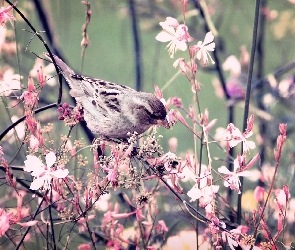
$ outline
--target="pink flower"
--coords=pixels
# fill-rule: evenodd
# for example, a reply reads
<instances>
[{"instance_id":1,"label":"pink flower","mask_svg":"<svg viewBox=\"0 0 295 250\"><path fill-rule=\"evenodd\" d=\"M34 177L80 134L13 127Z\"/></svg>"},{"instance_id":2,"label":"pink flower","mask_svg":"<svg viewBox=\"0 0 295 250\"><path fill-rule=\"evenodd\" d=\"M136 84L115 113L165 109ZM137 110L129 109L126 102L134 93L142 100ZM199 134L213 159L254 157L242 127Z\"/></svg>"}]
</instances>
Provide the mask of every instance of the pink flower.
<instances>
[{"instance_id":1,"label":"pink flower","mask_svg":"<svg viewBox=\"0 0 295 250\"><path fill-rule=\"evenodd\" d=\"M278 205L283 206L285 207L288 203L288 202L291 197L290 193L288 192L290 191L286 192L285 191L284 189L278 189L280 190L276 190L275 194L276 196L275 200Z\"/></svg>"},{"instance_id":2,"label":"pink flower","mask_svg":"<svg viewBox=\"0 0 295 250\"><path fill-rule=\"evenodd\" d=\"M190 202L194 201L203 197L202 203L204 208L207 205L213 200L214 196L218 191L220 186L216 185L211 185L212 176L211 173L207 167L208 166L202 165L201 168L201 173L199 178L198 179L199 181L188 191L187 195L191 198Z\"/></svg>"},{"instance_id":3,"label":"pink flower","mask_svg":"<svg viewBox=\"0 0 295 250\"><path fill-rule=\"evenodd\" d=\"M199 41L195 47L197 48L197 58L198 60L202 60L204 65L208 65L208 58L210 59L212 64L215 64L208 51L214 51L215 49L215 43L213 42L214 38L212 32L208 32L205 37L203 42Z\"/></svg>"},{"instance_id":4,"label":"pink flower","mask_svg":"<svg viewBox=\"0 0 295 250\"><path fill-rule=\"evenodd\" d=\"M219 172L226 175L227 176L223 177L224 181L224 186L226 187L230 187L230 189L238 191L238 193L241 193L239 188L241 184L239 178L241 176L250 176L253 174L249 171L243 171L241 168L241 161L238 156L234 161L234 171L232 172L229 170L224 166L218 168L218 172ZM242 160L244 157L245 156L241 156Z\"/></svg>"},{"instance_id":5,"label":"pink flower","mask_svg":"<svg viewBox=\"0 0 295 250\"><path fill-rule=\"evenodd\" d=\"M180 98L176 97L172 97L168 99L167 102L167 106L172 105L173 105L178 108L181 108L182 106L182 100Z\"/></svg>"},{"instance_id":6,"label":"pink flower","mask_svg":"<svg viewBox=\"0 0 295 250\"><path fill-rule=\"evenodd\" d=\"M229 141L229 145L230 147L234 147L241 142L243 143L243 152L251 150L249 149L254 149L256 146L254 142L252 141L247 141L246 139L253 135L252 129L253 127L253 121L254 117L255 116L251 115L247 123L247 128L243 134L242 132L231 123L228 125L227 130L230 134L231 138Z\"/></svg>"},{"instance_id":7,"label":"pink flower","mask_svg":"<svg viewBox=\"0 0 295 250\"><path fill-rule=\"evenodd\" d=\"M184 58L179 58L173 63L173 67L175 67L176 68L179 64L180 69L184 75L187 75L187 71L190 70L190 66L186 63Z\"/></svg>"},{"instance_id":8,"label":"pink flower","mask_svg":"<svg viewBox=\"0 0 295 250\"><path fill-rule=\"evenodd\" d=\"M13 214L14 213L6 213L4 209L0 208L0 236L3 236L8 229L9 229L10 225L9 221Z\"/></svg>"},{"instance_id":9,"label":"pink flower","mask_svg":"<svg viewBox=\"0 0 295 250\"><path fill-rule=\"evenodd\" d=\"M263 187L259 186L257 186L254 191L254 198L259 202L263 201L264 199L264 195L265 189Z\"/></svg>"},{"instance_id":10,"label":"pink flower","mask_svg":"<svg viewBox=\"0 0 295 250\"><path fill-rule=\"evenodd\" d=\"M78 250L91 250L91 245L87 243L83 244L82 244L78 246Z\"/></svg>"},{"instance_id":11,"label":"pink flower","mask_svg":"<svg viewBox=\"0 0 295 250\"><path fill-rule=\"evenodd\" d=\"M49 65L45 66L44 65L44 60L40 58L36 58L35 63L32 70L31 70L29 74L33 77L38 79L38 81L42 87L43 86L45 82L51 86L54 86L56 83L56 81L54 77L51 77L53 72L55 72L55 69L54 64L50 63Z\"/></svg>"},{"instance_id":12,"label":"pink flower","mask_svg":"<svg viewBox=\"0 0 295 250\"><path fill-rule=\"evenodd\" d=\"M238 248L238 243L231 237L228 236L227 239L229 246L231 249L231 250L235 250L236 248L237 246Z\"/></svg>"},{"instance_id":13,"label":"pink flower","mask_svg":"<svg viewBox=\"0 0 295 250\"><path fill-rule=\"evenodd\" d=\"M63 169L63 166L57 166L55 171L51 168L54 164L56 162L56 158L55 153L51 152L46 155L45 160L46 158L46 167L36 156L28 155L26 161L24 161L25 165L24 171L29 172L31 172L31 174L34 178L34 180L31 184L30 189L35 190L37 190L42 187L46 190L50 188L51 182L53 178L61 179L66 177L69 173L68 169Z\"/></svg>"},{"instance_id":14,"label":"pink flower","mask_svg":"<svg viewBox=\"0 0 295 250\"><path fill-rule=\"evenodd\" d=\"M39 148L39 140L33 135L32 134L29 140L29 147L33 152L37 152Z\"/></svg>"},{"instance_id":15,"label":"pink flower","mask_svg":"<svg viewBox=\"0 0 295 250\"><path fill-rule=\"evenodd\" d=\"M8 21L15 20L15 17L12 15L8 13L13 7L14 6L9 6L5 8L3 7L0 8L0 21L1 25L3 25Z\"/></svg>"},{"instance_id":16,"label":"pink flower","mask_svg":"<svg viewBox=\"0 0 295 250\"><path fill-rule=\"evenodd\" d=\"M167 17L165 22L160 22L160 24L164 30L164 31L160 32L156 37L156 41L157 40L161 42L168 42L170 43L166 46L168 49L168 54L169 52L171 58L175 57L174 56L174 53L178 50L185 51L187 48L187 42L189 42L193 41L193 38L189 35L187 26L178 23L177 20L171 17Z\"/></svg>"},{"instance_id":17,"label":"pink flower","mask_svg":"<svg viewBox=\"0 0 295 250\"><path fill-rule=\"evenodd\" d=\"M163 220L159 220L161 221L158 221L158 225L157 226L156 225L154 229L156 230L158 234L165 234L163 233L168 232L168 229L164 221Z\"/></svg>"},{"instance_id":18,"label":"pink flower","mask_svg":"<svg viewBox=\"0 0 295 250\"><path fill-rule=\"evenodd\" d=\"M228 93L231 98L238 99L243 99L245 96L245 87L244 87L242 82L240 78L229 78L227 81L226 88Z\"/></svg>"},{"instance_id":19,"label":"pink flower","mask_svg":"<svg viewBox=\"0 0 295 250\"><path fill-rule=\"evenodd\" d=\"M187 195L191 198L190 202L194 201L203 197L202 204L203 204L202 207L204 207L208 205L213 199L215 194L218 192L219 188L219 186L217 185L212 185L204 187L201 189L198 188L197 183L192 189L188 191Z\"/></svg>"},{"instance_id":20,"label":"pink flower","mask_svg":"<svg viewBox=\"0 0 295 250\"><path fill-rule=\"evenodd\" d=\"M116 186L117 185L117 181L118 173L117 167L112 168L114 169L104 166L102 166L102 168L104 171L108 173L106 177L108 181L112 182L114 186L115 185Z\"/></svg>"}]
</instances>

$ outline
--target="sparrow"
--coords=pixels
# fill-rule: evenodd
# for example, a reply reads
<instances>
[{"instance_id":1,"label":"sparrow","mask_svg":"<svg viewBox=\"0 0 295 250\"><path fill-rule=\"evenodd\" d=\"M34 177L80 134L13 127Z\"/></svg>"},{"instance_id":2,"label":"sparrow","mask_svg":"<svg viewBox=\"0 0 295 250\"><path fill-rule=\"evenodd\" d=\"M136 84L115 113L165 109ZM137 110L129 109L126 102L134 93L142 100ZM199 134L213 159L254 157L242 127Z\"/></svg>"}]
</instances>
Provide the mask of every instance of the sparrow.
<instances>
[{"instance_id":1,"label":"sparrow","mask_svg":"<svg viewBox=\"0 0 295 250\"><path fill-rule=\"evenodd\" d=\"M154 125L161 125L169 129L166 109L163 103L154 94L143 92L139 92L129 87L122 85L95 78L88 77L77 74L69 67L57 56L53 55L55 61L62 74L71 88L70 95L75 98L77 104L82 106L84 113L84 118L88 127L94 134L98 134L104 137L118 139L125 139L135 132L141 134ZM52 61L48 53L43 54Z\"/></svg>"}]
</instances>

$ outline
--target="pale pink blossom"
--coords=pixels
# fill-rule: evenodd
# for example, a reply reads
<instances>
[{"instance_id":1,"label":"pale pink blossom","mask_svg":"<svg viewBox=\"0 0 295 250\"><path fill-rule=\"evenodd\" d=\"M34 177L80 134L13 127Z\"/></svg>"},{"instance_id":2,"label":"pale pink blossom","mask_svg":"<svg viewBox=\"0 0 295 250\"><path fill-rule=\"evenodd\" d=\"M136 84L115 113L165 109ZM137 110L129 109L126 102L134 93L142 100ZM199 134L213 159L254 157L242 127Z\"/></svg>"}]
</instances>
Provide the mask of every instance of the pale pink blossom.
<instances>
[{"instance_id":1,"label":"pale pink blossom","mask_svg":"<svg viewBox=\"0 0 295 250\"><path fill-rule=\"evenodd\" d=\"M187 70L191 69L190 68L190 66L186 63L184 58L179 58L173 63L173 67L175 68L178 67L179 64L180 69L184 75L187 75Z\"/></svg>"},{"instance_id":2,"label":"pale pink blossom","mask_svg":"<svg viewBox=\"0 0 295 250\"><path fill-rule=\"evenodd\" d=\"M172 97L168 99L167 102L167 106L169 107L170 105L174 105L175 107L180 108L182 107L182 100L180 98L176 97Z\"/></svg>"},{"instance_id":3,"label":"pale pink blossom","mask_svg":"<svg viewBox=\"0 0 295 250\"><path fill-rule=\"evenodd\" d=\"M56 81L54 77L52 77L52 76L55 71L55 69L54 64L51 63L46 66L44 64L44 60L40 58L36 58L35 63L32 69L29 74L33 77L38 79L39 83L44 81L45 80L47 85L54 86L56 83ZM41 80L40 76L41 72L44 76Z\"/></svg>"},{"instance_id":4,"label":"pale pink blossom","mask_svg":"<svg viewBox=\"0 0 295 250\"><path fill-rule=\"evenodd\" d=\"M217 185L212 185L204 187L200 189L196 183L187 193L187 195L191 198L190 201L191 202L192 202L203 197L203 202L202 200L203 206L201 207L204 207L212 201L215 195L218 191L219 190L219 186Z\"/></svg>"},{"instance_id":5,"label":"pale pink blossom","mask_svg":"<svg viewBox=\"0 0 295 250\"><path fill-rule=\"evenodd\" d=\"M39 140L33 135L32 134L29 140L29 147L32 151L33 152L37 152L39 148Z\"/></svg>"},{"instance_id":6,"label":"pale pink blossom","mask_svg":"<svg viewBox=\"0 0 295 250\"><path fill-rule=\"evenodd\" d=\"M91 244L87 243L83 244L80 244L77 249L80 250L91 250Z\"/></svg>"},{"instance_id":7,"label":"pale pink blossom","mask_svg":"<svg viewBox=\"0 0 295 250\"><path fill-rule=\"evenodd\" d=\"M234 55L230 55L225 61L222 66L224 71L230 71L230 74L233 78L233 76L237 77L241 75L241 69L242 67L240 61Z\"/></svg>"},{"instance_id":8,"label":"pale pink blossom","mask_svg":"<svg viewBox=\"0 0 295 250\"><path fill-rule=\"evenodd\" d=\"M248 124L246 131L243 133L231 123L228 125L227 130L230 134L229 145L230 147L234 147L241 142L243 143L243 152L251 150L249 149L254 149L256 146L254 142L252 141L248 141L247 139L251 136L253 135L252 128L253 126L250 124L252 119L252 115L248 120L249 121ZM225 135L228 137L228 134Z\"/></svg>"},{"instance_id":9,"label":"pale pink blossom","mask_svg":"<svg viewBox=\"0 0 295 250\"><path fill-rule=\"evenodd\" d=\"M163 94L159 87L155 84L154 83L155 95L159 100L164 99Z\"/></svg>"},{"instance_id":10,"label":"pale pink blossom","mask_svg":"<svg viewBox=\"0 0 295 250\"><path fill-rule=\"evenodd\" d=\"M8 213L6 213L4 209L0 208L0 236L6 235L5 234L5 233L10 227L10 222L9 222L11 218L13 215L13 213L12 212Z\"/></svg>"},{"instance_id":11,"label":"pale pink blossom","mask_svg":"<svg viewBox=\"0 0 295 250\"><path fill-rule=\"evenodd\" d=\"M254 198L259 202L263 201L264 200L264 196L265 190L263 187L259 186L257 186L254 191Z\"/></svg>"},{"instance_id":12,"label":"pale pink blossom","mask_svg":"<svg viewBox=\"0 0 295 250\"><path fill-rule=\"evenodd\" d=\"M160 22L160 24L164 30L165 31L161 31L156 37L156 41L157 40L161 42L169 42L167 46L170 57L173 58L176 51L178 50L185 51L187 48L187 42L189 42L193 41L193 38L189 35L187 26L178 23L177 20L171 17L167 17L165 22Z\"/></svg>"},{"instance_id":13,"label":"pale pink blossom","mask_svg":"<svg viewBox=\"0 0 295 250\"><path fill-rule=\"evenodd\" d=\"M3 74L3 78L0 78L0 96L9 96L14 90L18 90L21 89L20 82L21 77L20 76L19 74L14 74L14 73L13 69L9 68Z\"/></svg>"},{"instance_id":14,"label":"pale pink blossom","mask_svg":"<svg viewBox=\"0 0 295 250\"><path fill-rule=\"evenodd\" d=\"M108 173L106 177L108 181L112 182L115 187L117 184L118 171L116 166L113 167L115 168L110 168L104 165L103 167L102 165L102 169L106 172Z\"/></svg>"},{"instance_id":15,"label":"pale pink blossom","mask_svg":"<svg viewBox=\"0 0 295 250\"><path fill-rule=\"evenodd\" d=\"M223 177L224 181L224 186L226 187L230 187L230 189L238 191L238 193L241 193L240 190L241 183L239 179L240 176L250 176L253 174L249 171L242 171L241 169L239 157L237 157L234 161L234 171L232 172L229 170L224 166L218 168L218 172L219 172L226 175Z\"/></svg>"},{"instance_id":16,"label":"pale pink blossom","mask_svg":"<svg viewBox=\"0 0 295 250\"><path fill-rule=\"evenodd\" d=\"M164 221L163 220L159 220L158 223L157 227L156 225L154 229L156 230L158 234L163 234L169 231L168 230L168 229Z\"/></svg>"},{"instance_id":17,"label":"pale pink blossom","mask_svg":"<svg viewBox=\"0 0 295 250\"><path fill-rule=\"evenodd\" d=\"M2 25L6 24L7 21L10 21L12 24L12 20L15 20L15 17L12 15L8 13L13 7L14 6L7 6L9 7L4 8L6 7L1 7L0 10L0 24Z\"/></svg>"},{"instance_id":18,"label":"pale pink blossom","mask_svg":"<svg viewBox=\"0 0 295 250\"><path fill-rule=\"evenodd\" d=\"M23 161L25 162L25 166L24 171L29 172L31 172L31 174L34 178L34 179L30 186L30 189L35 190L37 190L42 187L46 190L50 188L51 182L53 178L62 179L66 177L69 173L69 171L62 166L57 166L55 171L52 167L56 161L56 157L54 153L52 152L51 152L46 155L45 159L46 161L46 165L45 165L35 156L29 155L27 156L27 160Z\"/></svg>"},{"instance_id":19,"label":"pale pink blossom","mask_svg":"<svg viewBox=\"0 0 295 250\"><path fill-rule=\"evenodd\" d=\"M87 218L83 217L78 220L79 233L81 233L87 231L87 229L86 222L87 222L95 218L96 217L93 213L93 215L88 215Z\"/></svg>"},{"instance_id":20,"label":"pale pink blossom","mask_svg":"<svg viewBox=\"0 0 295 250\"><path fill-rule=\"evenodd\" d=\"M214 215L209 219L212 221L208 222L208 228L212 234L216 234L221 232L221 228L226 228L226 224L223 222L218 219L220 218L218 218Z\"/></svg>"},{"instance_id":21,"label":"pale pink blossom","mask_svg":"<svg viewBox=\"0 0 295 250\"><path fill-rule=\"evenodd\" d=\"M209 53L209 51L214 51L215 49L215 43L213 42L214 38L214 37L211 31L206 34L206 35L203 42L199 41L196 46L197 50L197 58L198 60L202 60L204 65L208 65L208 57L213 65L214 64L215 64Z\"/></svg>"},{"instance_id":22,"label":"pale pink blossom","mask_svg":"<svg viewBox=\"0 0 295 250\"><path fill-rule=\"evenodd\" d=\"M227 240L228 244L231 249L231 250L235 250L236 248L237 246L238 248L238 242L231 237L227 236Z\"/></svg>"},{"instance_id":23,"label":"pale pink blossom","mask_svg":"<svg viewBox=\"0 0 295 250\"><path fill-rule=\"evenodd\" d=\"M191 198L190 202L194 201L203 197L202 203L202 207L204 207L212 201L215 195L218 191L220 186L216 185L211 185L212 176L207 166L203 165L201 167L201 172L200 177L197 178L197 183L188 191L187 195Z\"/></svg>"},{"instance_id":24,"label":"pale pink blossom","mask_svg":"<svg viewBox=\"0 0 295 250\"><path fill-rule=\"evenodd\" d=\"M280 189L275 191L276 196L275 201L278 205L283 206L285 207L291 197L290 193L288 192L290 191L286 192L282 189Z\"/></svg>"}]
</instances>

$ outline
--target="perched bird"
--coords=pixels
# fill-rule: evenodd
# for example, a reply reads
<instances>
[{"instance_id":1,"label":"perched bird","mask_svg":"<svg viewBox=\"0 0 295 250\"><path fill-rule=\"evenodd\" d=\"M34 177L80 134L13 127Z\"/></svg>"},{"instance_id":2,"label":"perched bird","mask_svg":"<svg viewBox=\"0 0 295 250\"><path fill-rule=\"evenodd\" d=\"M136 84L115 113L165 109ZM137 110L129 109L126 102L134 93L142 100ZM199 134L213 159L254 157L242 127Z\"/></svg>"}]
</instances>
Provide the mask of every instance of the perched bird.
<instances>
[{"instance_id":1,"label":"perched bird","mask_svg":"<svg viewBox=\"0 0 295 250\"><path fill-rule=\"evenodd\" d=\"M166 118L167 113L164 105L156 96L150 93L140 92L126 86L113 83L102 80L84 76L77 74L70 68L58 57L54 54L54 59L62 74L71 88L70 95L76 99L77 103L82 105L84 112L84 118L89 129L94 133L109 138L117 138L119 139L128 138L128 132L132 133L136 132L140 134L144 132L152 126L158 124L168 128L170 127ZM50 59L49 53L44 54Z\"/></svg>"}]
</instances>

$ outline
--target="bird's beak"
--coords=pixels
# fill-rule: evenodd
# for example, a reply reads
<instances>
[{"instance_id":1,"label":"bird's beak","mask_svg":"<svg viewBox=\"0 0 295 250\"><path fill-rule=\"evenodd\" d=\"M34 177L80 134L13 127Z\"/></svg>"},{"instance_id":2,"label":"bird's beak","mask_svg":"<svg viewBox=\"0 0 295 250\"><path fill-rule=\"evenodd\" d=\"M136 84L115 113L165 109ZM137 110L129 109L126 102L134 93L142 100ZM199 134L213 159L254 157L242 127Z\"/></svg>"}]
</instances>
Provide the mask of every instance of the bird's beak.
<instances>
[{"instance_id":1,"label":"bird's beak","mask_svg":"<svg viewBox=\"0 0 295 250\"><path fill-rule=\"evenodd\" d=\"M169 123L167 119L167 117L163 120L157 120L157 124L162 126L166 128L167 129L171 128L170 127Z\"/></svg>"}]
</instances>

